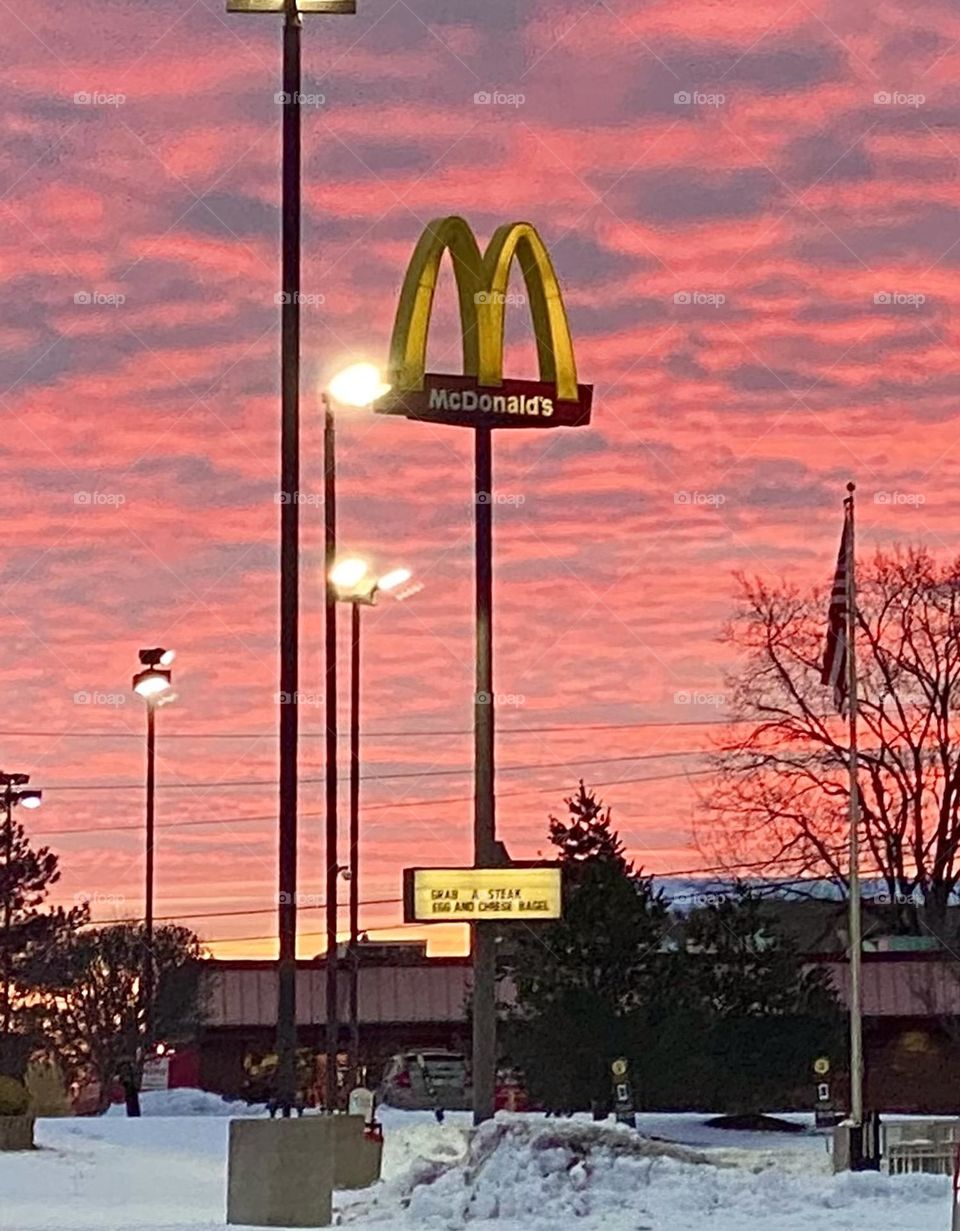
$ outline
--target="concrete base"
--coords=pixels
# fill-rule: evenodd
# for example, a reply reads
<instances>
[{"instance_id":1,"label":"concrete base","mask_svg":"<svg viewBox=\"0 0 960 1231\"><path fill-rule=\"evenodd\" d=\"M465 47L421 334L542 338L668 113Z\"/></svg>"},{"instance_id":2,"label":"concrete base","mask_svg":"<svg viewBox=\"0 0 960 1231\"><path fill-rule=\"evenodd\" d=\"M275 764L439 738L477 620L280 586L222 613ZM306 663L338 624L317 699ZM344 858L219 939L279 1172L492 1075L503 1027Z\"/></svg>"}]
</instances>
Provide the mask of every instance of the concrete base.
<instances>
[{"instance_id":1,"label":"concrete base","mask_svg":"<svg viewBox=\"0 0 960 1231\"><path fill-rule=\"evenodd\" d=\"M848 1171L876 1171L880 1169L879 1118L868 1113L862 1125L854 1125L850 1120L843 1120L833 1129L833 1142L832 1159L834 1172Z\"/></svg>"},{"instance_id":2,"label":"concrete base","mask_svg":"<svg viewBox=\"0 0 960 1231\"><path fill-rule=\"evenodd\" d=\"M34 1132L35 1120L33 1116L0 1116L0 1151L19 1151L30 1150L34 1148Z\"/></svg>"},{"instance_id":3,"label":"concrete base","mask_svg":"<svg viewBox=\"0 0 960 1231\"><path fill-rule=\"evenodd\" d=\"M380 1180L382 1155L382 1142L370 1141L364 1135L366 1124L365 1117L358 1115L337 1115L329 1118L334 1136L334 1189L357 1189L366 1187Z\"/></svg>"},{"instance_id":4,"label":"concrete base","mask_svg":"<svg viewBox=\"0 0 960 1231\"><path fill-rule=\"evenodd\" d=\"M332 1219L332 1197L335 1148L335 1117L312 1116L295 1119L260 1120L242 1119L230 1121L227 1210L227 1224L264 1227L313 1228L330 1226Z\"/></svg>"}]
</instances>

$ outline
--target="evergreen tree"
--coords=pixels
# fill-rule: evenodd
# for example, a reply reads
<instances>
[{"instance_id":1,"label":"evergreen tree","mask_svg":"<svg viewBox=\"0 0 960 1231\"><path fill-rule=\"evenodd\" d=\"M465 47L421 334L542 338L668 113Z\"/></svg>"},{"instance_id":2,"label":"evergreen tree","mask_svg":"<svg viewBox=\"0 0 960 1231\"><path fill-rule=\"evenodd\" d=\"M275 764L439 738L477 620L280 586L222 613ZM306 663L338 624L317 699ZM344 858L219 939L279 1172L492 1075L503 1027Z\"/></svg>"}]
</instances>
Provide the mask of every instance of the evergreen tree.
<instances>
[{"instance_id":1,"label":"evergreen tree","mask_svg":"<svg viewBox=\"0 0 960 1231\"><path fill-rule=\"evenodd\" d=\"M778 923L770 903L740 882L729 892L692 911L684 927L685 945L679 960L675 1018L656 1036L648 1056L652 1088L658 1084L657 1073L669 1072L682 1105L736 1112L756 1112L807 1101L810 1093L810 1066L814 1056L842 1049L842 1017L828 974L821 968L806 966L795 944ZM671 1039L684 1038L684 1048L674 1048Z\"/></svg>"},{"instance_id":2,"label":"evergreen tree","mask_svg":"<svg viewBox=\"0 0 960 1231\"><path fill-rule=\"evenodd\" d=\"M582 1107L607 1101L610 1091L610 1061L627 1046L631 1014L656 992L665 956L660 952L668 910L649 879L636 872L612 823L611 815L581 781L577 794L566 801L570 819L549 818L550 840L558 850L563 874L563 917L553 923L529 926L509 938L509 951L501 961L502 974L510 977L515 989L516 1000L504 1033L511 1059L521 1066L534 1096L555 1108Z\"/></svg>"},{"instance_id":3,"label":"evergreen tree","mask_svg":"<svg viewBox=\"0 0 960 1231\"><path fill-rule=\"evenodd\" d=\"M33 848L15 810L11 809L9 818L0 819L0 1072L19 1077L34 1043L35 1012L32 997L61 946L88 917L87 907L79 905L69 909L46 906L50 890L60 878L58 856L47 847Z\"/></svg>"},{"instance_id":4,"label":"evergreen tree","mask_svg":"<svg viewBox=\"0 0 960 1231\"><path fill-rule=\"evenodd\" d=\"M722 895L691 913L685 926L688 986L695 998L713 1018L744 1018L811 1014L828 1015L837 1004L828 975L821 967L806 968L794 942L778 925L766 901L749 886L738 882L731 893Z\"/></svg>"}]
</instances>

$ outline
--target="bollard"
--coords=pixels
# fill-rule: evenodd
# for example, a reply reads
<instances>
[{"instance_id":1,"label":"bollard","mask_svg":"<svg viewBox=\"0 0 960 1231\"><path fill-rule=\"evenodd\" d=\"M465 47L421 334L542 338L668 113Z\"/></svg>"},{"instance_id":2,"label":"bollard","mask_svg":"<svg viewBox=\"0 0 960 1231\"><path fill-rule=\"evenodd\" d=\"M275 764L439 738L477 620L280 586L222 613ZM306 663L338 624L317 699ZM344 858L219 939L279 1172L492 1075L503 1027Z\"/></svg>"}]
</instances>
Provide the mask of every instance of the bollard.
<instances>
[{"instance_id":1,"label":"bollard","mask_svg":"<svg viewBox=\"0 0 960 1231\"><path fill-rule=\"evenodd\" d=\"M228 1171L227 1224L260 1227L309 1228L325 1227L331 1225L335 1154L335 1117L312 1116L294 1119L239 1119L230 1121Z\"/></svg>"}]
</instances>

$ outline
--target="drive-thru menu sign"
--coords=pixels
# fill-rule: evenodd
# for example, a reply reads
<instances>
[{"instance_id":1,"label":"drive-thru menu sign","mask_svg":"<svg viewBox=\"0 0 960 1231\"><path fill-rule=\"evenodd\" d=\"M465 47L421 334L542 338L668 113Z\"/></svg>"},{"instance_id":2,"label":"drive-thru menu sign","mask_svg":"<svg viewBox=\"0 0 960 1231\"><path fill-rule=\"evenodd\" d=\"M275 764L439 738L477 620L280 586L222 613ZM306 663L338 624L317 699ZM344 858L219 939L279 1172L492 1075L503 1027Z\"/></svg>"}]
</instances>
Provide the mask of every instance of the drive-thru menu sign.
<instances>
[{"instance_id":1,"label":"drive-thru menu sign","mask_svg":"<svg viewBox=\"0 0 960 1231\"><path fill-rule=\"evenodd\" d=\"M561 917L561 875L559 865L493 868L410 868L404 870L404 905L406 922L460 922L552 920Z\"/></svg>"}]
</instances>

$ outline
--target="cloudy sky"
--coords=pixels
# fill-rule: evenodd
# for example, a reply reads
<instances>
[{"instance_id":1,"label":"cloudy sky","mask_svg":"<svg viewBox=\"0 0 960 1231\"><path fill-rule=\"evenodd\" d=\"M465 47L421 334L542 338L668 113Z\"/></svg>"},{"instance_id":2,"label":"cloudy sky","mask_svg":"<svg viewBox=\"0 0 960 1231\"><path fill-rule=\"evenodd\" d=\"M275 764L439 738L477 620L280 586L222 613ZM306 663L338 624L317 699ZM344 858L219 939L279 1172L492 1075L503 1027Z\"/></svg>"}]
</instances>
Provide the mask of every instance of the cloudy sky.
<instances>
[{"instance_id":1,"label":"cloudy sky","mask_svg":"<svg viewBox=\"0 0 960 1231\"><path fill-rule=\"evenodd\" d=\"M960 8L947 0L721 2L656 0L359 0L359 14L305 20L304 475L302 890L323 893L319 384L347 358L385 358L396 296L411 249L430 218L462 212L484 240L500 222L526 218L543 232L565 287L581 378L597 386L590 428L501 435L496 442L496 673L501 834L517 857L543 850L546 818L583 775L610 803L635 860L654 871L701 865L692 834L703 759L723 717L725 652L716 639L732 607L734 570L824 583L835 559L843 483L856 477L864 542L925 541L944 556L956 550L960 90ZM97 919L126 918L141 910L143 710L128 688L139 645L175 645L178 700L160 713L158 914L188 919L220 954L272 954L277 692L279 40L278 18L227 15L215 0L78 0L22 6L2 1L0 156L0 496L6 549L0 557L2 767L31 772L47 797L29 824L62 852L61 897L88 896ZM360 416L339 425L343 544L415 569L421 590L366 614L363 921L380 936L398 921L401 866L469 860L472 661L471 444L469 431ZM430 368L458 371L452 279L446 271L431 342ZM507 372L536 375L530 326L519 307L509 316ZM301 953L317 952L323 913L306 910Z\"/></svg>"}]
</instances>

